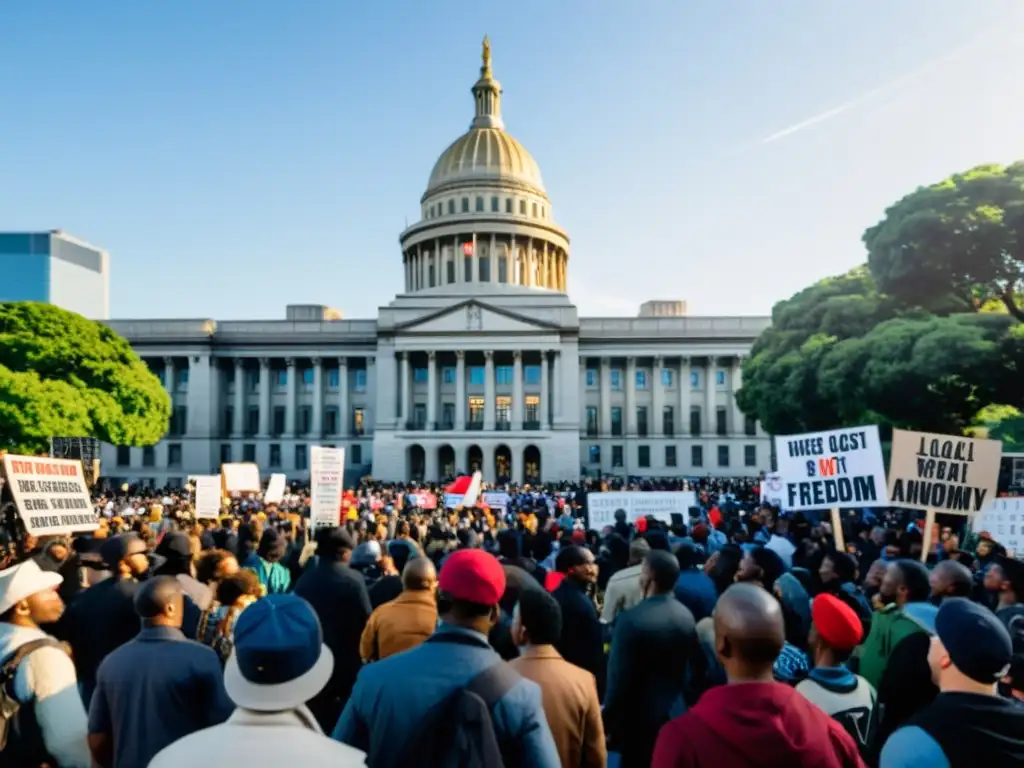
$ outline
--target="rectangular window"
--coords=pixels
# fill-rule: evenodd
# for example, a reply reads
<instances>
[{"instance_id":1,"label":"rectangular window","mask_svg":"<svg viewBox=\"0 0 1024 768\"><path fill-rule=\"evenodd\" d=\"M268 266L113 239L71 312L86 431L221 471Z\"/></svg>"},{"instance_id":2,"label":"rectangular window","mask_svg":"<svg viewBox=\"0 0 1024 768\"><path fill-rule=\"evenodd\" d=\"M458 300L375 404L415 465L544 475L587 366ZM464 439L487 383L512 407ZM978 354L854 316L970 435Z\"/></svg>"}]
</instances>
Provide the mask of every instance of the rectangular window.
<instances>
[{"instance_id":1,"label":"rectangular window","mask_svg":"<svg viewBox=\"0 0 1024 768\"><path fill-rule=\"evenodd\" d=\"M324 410L324 430L327 435L337 435L338 433L339 412L337 406L327 406Z\"/></svg>"},{"instance_id":2,"label":"rectangular window","mask_svg":"<svg viewBox=\"0 0 1024 768\"><path fill-rule=\"evenodd\" d=\"M130 467L131 461L131 450L129 446L118 446L117 449L116 463L118 467Z\"/></svg>"},{"instance_id":3,"label":"rectangular window","mask_svg":"<svg viewBox=\"0 0 1024 768\"><path fill-rule=\"evenodd\" d=\"M315 372L313 368L303 368L302 371L302 378L303 386L308 388L313 386L314 382L314 378Z\"/></svg>"},{"instance_id":4,"label":"rectangular window","mask_svg":"<svg viewBox=\"0 0 1024 768\"><path fill-rule=\"evenodd\" d=\"M513 382L513 367L502 365L500 366L496 366L495 371L496 384L500 386L511 386Z\"/></svg>"},{"instance_id":5,"label":"rectangular window","mask_svg":"<svg viewBox=\"0 0 1024 768\"><path fill-rule=\"evenodd\" d=\"M187 434L188 411L187 406L176 406L174 409L174 413L176 421L175 430L175 436L183 436Z\"/></svg>"},{"instance_id":6,"label":"rectangular window","mask_svg":"<svg viewBox=\"0 0 1024 768\"><path fill-rule=\"evenodd\" d=\"M622 408L617 406L611 408L611 428L613 436L620 436L623 434L622 415Z\"/></svg>"},{"instance_id":7,"label":"rectangular window","mask_svg":"<svg viewBox=\"0 0 1024 768\"><path fill-rule=\"evenodd\" d=\"M413 379L414 383L422 383L424 384L428 382L429 372L427 367L417 367L413 369Z\"/></svg>"},{"instance_id":8,"label":"rectangular window","mask_svg":"<svg viewBox=\"0 0 1024 768\"><path fill-rule=\"evenodd\" d=\"M181 467L182 461L182 446L178 443L168 444L168 450L167 467Z\"/></svg>"},{"instance_id":9,"label":"rectangular window","mask_svg":"<svg viewBox=\"0 0 1024 768\"><path fill-rule=\"evenodd\" d=\"M274 406L272 413L272 436L279 436L284 434L286 425L286 408L283 406Z\"/></svg>"},{"instance_id":10,"label":"rectangular window","mask_svg":"<svg viewBox=\"0 0 1024 768\"><path fill-rule=\"evenodd\" d=\"M723 436L727 435L727 411L725 407L720 406L716 408L716 435Z\"/></svg>"},{"instance_id":11,"label":"rectangular window","mask_svg":"<svg viewBox=\"0 0 1024 768\"><path fill-rule=\"evenodd\" d=\"M638 447L638 465L642 468L650 468L650 446L642 445Z\"/></svg>"},{"instance_id":12,"label":"rectangular window","mask_svg":"<svg viewBox=\"0 0 1024 768\"><path fill-rule=\"evenodd\" d=\"M471 366L469 369L469 385L482 386L485 384L485 367L481 366Z\"/></svg>"},{"instance_id":13,"label":"rectangular window","mask_svg":"<svg viewBox=\"0 0 1024 768\"><path fill-rule=\"evenodd\" d=\"M464 214L469 212L469 201L468 197L463 197L461 200L461 210Z\"/></svg>"},{"instance_id":14,"label":"rectangular window","mask_svg":"<svg viewBox=\"0 0 1024 768\"><path fill-rule=\"evenodd\" d=\"M670 369L662 368L660 373L662 385L667 388L673 386L673 371Z\"/></svg>"},{"instance_id":15,"label":"rectangular window","mask_svg":"<svg viewBox=\"0 0 1024 768\"><path fill-rule=\"evenodd\" d=\"M479 259L479 282L490 282L490 256L481 256Z\"/></svg>"},{"instance_id":16,"label":"rectangular window","mask_svg":"<svg viewBox=\"0 0 1024 768\"><path fill-rule=\"evenodd\" d=\"M636 389L643 390L647 389L647 370L637 370L635 373L635 385Z\"/></svg>"},{"instance_id":17,"label":"rectangular window","mask_svg":"<svg viewBox=\"0 0 1024 768\"><path fill-rule=\"evenodd\" d=\"M700 385L700 376L699 371L691 371L690 374L691 389L699 389Z\"/></svg>"},{"instance_id":18,"label":"rectangular window","mask_svg":"<svg viewBox=\"0 0 1024 768\"><path fill-rule=\"evenodd\" d=\"M511 423L511 405L512 401L511 397L505 396L498 396L495 401L496 403L496 424L499 429L508 428Z\"/></svg>"},{"instance_id":19,"label":"rectangular window","mask_svg":"<svg viewBox=\"0 0 1024 768\"><path fill-rule=\"evenodd\" d=\"M258 371L252 370L246 372L247 388L249 392L254 394L259 391L260 377Z\"/></svg>"},{"instance_id":20,"label":"rectangular window","mask_svg":"<svg viewBox=\"0 0 1024 768\"><path fill-rule=\"evenodd\" d=\"M232 463L232 444L221 444L220 449L220 464Z\"/></svg>"},{"instance_id":21,"label":"rectangular window","mask_svg":"<svg viewBox=\"0 0 1024 768\"><path fill-rule=\"evenodd\" d=\"M520 198L519 203L519 214L525 216L526 214L526 201Z\"/></svg>"},{"instance_id":22,"label":"rectangular window","mask_svg":"<svg viewBox=\"0 0 1024 768\"><path fill-rule=\"evenodd\" d=\"M756 445L744 445L744 465L747 467L753 467L757 466L757 450Z\"/></svg>"},{"instance_id":23,"label":"rectangular window","mask_svg":"<svg viewBox=\"0 0 1024 768\"><path fill-rule=\"evenodd\" d=\"M456 282L455 273L455 263L453 259L446 259L445 263L446 275L446 280L447 284L452 284Z\"/></svg>"},{"instance_id":24,"label":"rectangular window","mask_svg":"<svg viewBox=\"0 0 1024 768\"><path fill-rule=\"evenodd\" d=\"M362 465L362 445L356 444L351 446L350 451L350 464L355 465Z\"/></svg>"},{"instance_id":25,"label":"rectangular window","mask_svg":"<svg viewBox=\"0 0 1024 768\"><path fill-rule=\"evenodd\" d=\"M622 386L622 369L610 369L610 378L611 388L615 390L621 390Z\"/></svg>"},{"instance_id":26,"label":"rectangular window","mask_svg":"<svg viewBox=\"0 0 1024 768\"><path fill-rule=\"evenodd\" d=\"M744 427L744 434L748 436L756 436L756 418L749 416L745 416Z\"/></svg>"},{"instance_id":27,"label":"rectangular window","mask_svg":"<svg viewBox=\"0 0 1024 768\"><path fill-rule=\"evenodd\" d=\"M184 367L177 370L177 381L179 389L183 387L187 387L189 380L189 371L188 367Z\"/></svg>"},{"instance_id":28,"label":"rectangular window","mask_svg":"<svg viewBox=\"0 0 1024 768\"><path fill-rule=\"evenodd\" d=\"M476 212L484 212L484 201L483 197L477 196L475 202L475 208Z\"/></svg>"},{"instance_id":29,"label":"rectangular window","mask_svg":"<svg viewBox=\"0 0 1024 768\"><path fill-rule=\"evenodd\" d=\"M588 368L585 373L586 379L586 386L589 388L596 388L597 386L598 370Z\"/></svg>"},{"instance_id":30,"label":"rectangular window","mask_svg":"<svg viewBox=\"0 0 1024 768\"><path fill-rule=\"evenodd\" d=\"M307 458L307 446L303 444L299 444L295 446L295 469L298 471L303 471L308 469Z\"/></svg>"},{"instance_id":31,"label":"rectangular window","mask_svg":"<svg viewBox=\"0 0 1024 768\"><path fill-rule=\"evenodd\" d=\"M724 387L726 383L726 372L723 370L716 370L716 386L720 387Z\"/></svg>"},{"instance_id":32,"label":"rectangular window","mask_svg":"<svg viewBox=\"0 0 1024 768\"><path fill-rule=\"evenodd\" d=\"M339 389L340 379L340 368L333 368L327 370L327 380L328 388L334 390Z\"/></svg>"},{"instance_id":33,"label":"rectangular window","mask_svg":"<svg viewBox=\"0 0 1024 768\"><path fill-rule=\"evenodd\" d=\"M725 445L720 445L717 449L718 467L729 467L729 446Z\"/></svg>"},{"instance_id":34,"label":"rectangular window","mask_svg":"<svg viewBox=\"0 0 1024 768\"><path fill-rule=\"evenodd\" d=\"M365 431L364 414L364 409L361 407L357 407L353 409L352 416L352 432L356 435L363 435Z\"/></svg>"},{"instance_id":35,"label":"rectangular window","mask_svg":"<svg viewBox=\"0 0 1024 768\"><path fill-rule=\"evenodd\" d=\"M538 204L535 202L533 202L531 207L532 215L533 219L538 217Z\"/></svg>"},{"instance_id":36,"label":"rectangular window","mask_svg":"<svg viewBox=\"0 0 1024 768\"><path fill-rule=\"evenodd\" d=\"M442 408L442 427L445 429L451 429L454 427L455 417L455 403L443 403Z\"/></svg>"},{"instance_id":37,"label":"rectangular window","mask_svg":"<svg viewBox=\"0 0 1024 768\"><path fill-rule=\"evenodd\" d=\"M242 461L252 463L256 462L256 446L252 443L243 444L243 454Z\"/></svg>"},{"instance_id":38,"label":"rectangular window","mask_svg":"<svg viewBox=\"0 0 1024 768\"><path fill-rule=\"evenodd\" d=\"M674 411L673 406L663 406L662 419L662 431L665 436L670 437L674 436Z\"/></svg>"},{"instance_id":39,"label":"rectangular window","mask_svg":"<svg viewBox=\"0 0 1024 768\"><path fill-rule=\"evenodd\" d=\"M257 434L259 429L259 406L249 406L246 413L245 436L253 436Z\"/></svg>"},{"instance_id":40,"label":"rectangular window","mask_svg":"<svg viewBox=\"0 0 1024 768\"><path fill-rule=\"evenodd\" d=\"M413 423L415 428L420 430L425 429L427 413L425 404L416 403L413 407Z\"/></svg>"},{"instance_id":41,"label":"rectangular window","mask_svg":"<svg viewBox=\"0 0 1024 768\"><path fill-rule=\"evenodd\" d=\"M589 463L599 465L601 461L601 451L599 445L590 445L588 452Z\"/></svg>"},{"instance_id":42,"label":"rectangular window","mask_svg":"<svg viewBox=\"0 0 1024 768\"><path fill-rule=\"evenodd\" d=\"M272 443L269 447L269 463L272 468L280 468L282 459L281 452L281 445L277 443Z\"/></svg>"},{"instance_id":43,"label":"rectangular window","mask_svg":"<svg viewBox=\"0 0 1024 768\"><path fill-rule=\"evenodd\" d=\"M598 413L598 408L594 406L587 406L586 411L586 434L589 436L597 436L599 428Z\"/></svg>"},{"instance_id":44,"label":"rectangular window","mask_svg":"<svg viewBox=\"0 0 1024 768\"><path fill-rule=\"evenodd\" d=\"M665 446L665 467L677 467L677 461L676 446L670 445Z\"/></svg>"},{"instance_id":45,"label":"rectangular window","mask_svg":"<svg viewBox=\"0 0 1024 768\"><path fill-rule=\"evenodd\" d=\"M541 365L526 365L524 368L524 380L527 385L541 385Z\"/></svg>"},{"instance_id":46,"label":"rectangular window","mask_svg":"<svg viewBox=\"0 0 1024 768\"><path fill-rule=\"evenodd\" d=\"M472 256L464 256L464 272L465 282L473 282L472 265L473 267Z\"/></svg>"},{"instance_id":47,"label":"rectangular window","mask_svg":"<svg viewBox=\"0 0 1024 768\"><path fill-rule=\"evenodd\" d=\"M702 432L701 406L691 406L690 413L690 434L695 437L699 437Z\"/></svg>"},{"instance_id":48,"label":"rectangular window","mask_svg":"<svg viewBox=\"0 0 1024 768\"><path fill-rule=\"evenodd\" d=\"M637 406L636 409L637 431L638 436L645 437L648 435L648 411L646 406Z\"/></svg>"},{"instance_id":49,"label":"rectangular window","mask_svg":"<svg viewBox=\"0 0 1024 768\"><path fill-rule=\"evenodd\" d=\"M692 467L697 468L703 467L703 446L695 445L691 447L691 463Z\"/></svg>"},{"instance_id":50,"label":"rectangular window","mask_svg":"<svg viewBox=\"0 0 1024 768\"><path fill-rule=\"evenodd\" d=\"M447 366L442 368L442 382L447 385L456 383L456 368L454 367Z\"/></svg>"},{"instance_id":51,"label":"rectangular window","mask_svg":"<svg viewBox=\"0 0 1024 768\"><path fill-rule=\"evenodd\" d=\"M223 420L221 426L221 434L225 435L229 435L233 432L234 418L234 410L233 406L226 406L223 411Z\"/></svg>"},{"instance_id":52,"label":"rectangular window","mask_svg":"<svg viewBox=\"0 0 1024 768\"><path fill-rule=\"evenodd\" d=\"M528 395L525 399L525 416L524 421L529 425L537 424L540 420L540 398L536 395Z\"/></svg>"},{"instance_id":53,"label":"rectangular window","mask_svg":"<svg viewBox=\"0 0 1024 768\"><path fill-rule=\"evenodd\" d=\"M508 283L508 258L504 255L498 256L497 281L500 283Z\"/></svg>"},{"instance_id":54,"label":"rectangular window","mask_svg":"<svg viewBox=\"0 0 1024 768\"><path fill-rule=\"evenodd\" d=\"M624 463L623 460L623 446L619 445L614 445L612 448L612 468L622 467Z\"/></svg>"},{"instance_id":55,"label":"rectangular window","mask_svg":"<svg viewBox=\"0 0 1024 768\"><path fill-rule=\"evenodd\" d=\"M468 406L469 422L475 424L482 424L484 419L485 402L483 397L475 396L468 398Z\"/></svg>"},{"instance_id":56,"label":"rectangular window","mask_svg":"<svg viewBox=\"0 0 1024 768\"><path fill-rule=\"evenodd\" d=\"M287 369L280 369L275 372L276 383L278 388L285 388L287 385L288 377L288 373Z\"/></svg>"},{"instance_id":57,"label":"rectangular window","mask_svg":"<svg viewBox=\"0 0 1024 768\"><path fill-rule=\"evenodd\" d=\"M155 466L155 451L153 446L147 446L143 448L142 463L144 467L151 467Z\"/></svg>"},{"instance_id":58,"label":"rectangular window","mask_svg":"<svg viewBox=\"0 0 1024 768\"><path fill-rule=\"evenodd\" d=\"M298 411L299 423L299 434L308 435L312 432L312 407L304 405L299 407Z\"/></svg>"},{"instance_id":59,"label":"rectangular window","mask_svg":"<svg viewBox=\"0 0 1024 768\"><path fill-rule=\"evenodd\" d=\"M500 208L500 202L498 196L493 196L491 199L491 212L499 212Z\"/></svg>"},{"instance_id":60,"label":"rectangular window","mask_svg":"<svg viewBox=\"0 0 1024 768\"><path fill-rule=\"evenodd\" d=\"M448 202L448 213L450 214L454 214L455 212L455 203L454 199L449 199Z\"/></svg>"},{"instance_id":61,"label":"rectangular window","mask_svg":"<svg viewBox=\"0 0 1024 768\"><path fill-rule=\"evenodd\" d=\"M354 391L359 392L363 392L366 390L367 382L367 373L366 369L356 369L354 373Z\"/></svg>"},{"instance_id":62,"label":"rectangular window","mask_svg":"<svg viewBox=\"0 0 1024 768\"><path fill-rule=\"evenodd\" d=\"M511 198L505 198L505 213L510 214L513 212L513 202Z\"/></svg>"}]
</instances>

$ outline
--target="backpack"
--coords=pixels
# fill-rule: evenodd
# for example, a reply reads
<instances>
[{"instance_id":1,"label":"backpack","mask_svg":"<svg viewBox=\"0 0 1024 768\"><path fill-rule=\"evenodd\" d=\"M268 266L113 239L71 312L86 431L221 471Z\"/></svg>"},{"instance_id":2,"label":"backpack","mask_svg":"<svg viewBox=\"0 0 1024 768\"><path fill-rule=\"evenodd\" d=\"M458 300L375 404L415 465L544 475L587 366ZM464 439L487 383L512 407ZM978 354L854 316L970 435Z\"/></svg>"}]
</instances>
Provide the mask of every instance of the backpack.
<instances>
[{"instance_id":1,"label":"backpack","mask_svg":"<svg viewBox=\"0 0 1024 768\"><path fill-rule=\"evenodd\" d=\"M906 637L917 632L929 632L926 628L894 605L890 605L875 613L872 622L871 632L860 648L858 672L874 689L878 690L890 657L897 644Z\"/></svg>"},{"instance_id":2,"label":"backpack","mask_svg":"<svg viewBox=\"0 0 1024 768\"><path fill-rule=\"evenodd\" d=\"M474 677L463 687L457 689L433 710L417 736L409 742L407 758L399 764L410 766L429 766L433 768L499 768L506 764L501 745L492 720L492 708L522 678L507 662L499 661ZM478 645L475 639L457 635L434 635L426 642L467 642Z\"/></svg>"},{"instance_id":3,"label":"backpack","mask_svg":"<svg viewBox=\"0 0 1024 768\"><path fill-rule=\"evenodd\" d=\"M18 700L14 691L17 672L21 663L29 654L42 647L63 647L55 639L47 637L31 641L20 646L0 663L0 758L3 765L39 765L47 761L41 733L35 720L34 711L22 710L24 703Z\"/></svg>"}]
</instances>

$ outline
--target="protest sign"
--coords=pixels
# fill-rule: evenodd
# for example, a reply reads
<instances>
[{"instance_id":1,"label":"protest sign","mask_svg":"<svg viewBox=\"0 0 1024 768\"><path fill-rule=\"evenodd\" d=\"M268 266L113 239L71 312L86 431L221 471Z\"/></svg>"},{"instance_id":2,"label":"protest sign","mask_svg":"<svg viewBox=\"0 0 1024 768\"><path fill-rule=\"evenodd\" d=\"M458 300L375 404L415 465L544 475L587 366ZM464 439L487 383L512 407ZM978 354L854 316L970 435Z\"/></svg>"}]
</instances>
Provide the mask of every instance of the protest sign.
<instances>
[{"instance_id":1,"label":"protest sign","mask_svg":"<svg viewBox=\"0 0 1024 768\"><path fill-rule=\"evenodd\" d=\"M437 498L434 493L427 491L419 491L412 493L406 494L406 503L411 506L414 506L420 509L427 510L431 510L436 509L437 503Z\"/></svg>"},{"instance_id":2,"label":"protest sign","mask_svg":"<svg viewBox=\"0 0 1024 768\"><path fill-rule=\"evenodd\" d=\"M941 434L894 430L893 434L888 487L888 495L893 506L974 515L984 507L986 502L995 497L1002 447L999 441L978 439Z\"/></svg>"},{"instance_id":3,"label":"protest sign","mask_svg":"<svg viewBox=\"0 0 1024 768\"><path fill-rule=\"evenodd\" d=\"M225 494L238 493L259 493L262 489L259 467L256 463L227 463L222 465L221 472L223 480L223 490Z\"/></svg>"},{"instance_id":4,"label":"protest sign","mask_svg":"<svg viewBox=\"0 0 1024 768\"><path fill-rule=\"evenodd\" d=\"M766 473L760 484L760 504L765 504L785 510L785 506L783 495L785 484L781 473L777 472Z\"/></svg>"},{"instance_id":5,"label":"protest sign","mask_svg":"<svg viewBox=\"0 0 1024 768\"><path fill-rule=\"evenodd\" d=\"M313 528L338 526L340 522L340 514L343 489L344 459L344 449L319 446L310 446L310 478L311 482L310 505L310 521Z\"/></svg>"},{"instance_id":6,"label":"protest sign","mask_svg":"<svg viewBox=\"0 0 1024 768\"><path fill-rule=\"evenodd\" d=\"M869 425L828 431L775 437L778 472L783 478L783 507L788 511L800 511L855 506L883 506L887 504L885 471L877 425Z\"/></svg>"},{"instance_id":7,"label":"protest sign","mask_svg":"<svg viewBox=\"0 0 1024 768\"><path fill-rule=\"evenodd\" d=\"M98 527L98 521L85 480L81 461L72 459L45 458L4 454L3 459L4 474L16 507L28 533L35 536L92 531Z\"/></svg>"},{"instance_id":8,"label":"protest sign","mask_svg":"<svg viewBox=\"0 0 1024 768\"><path fill-rule=\"evenodd\" d=\"M221 500L222 480L220 475L202 475L189 478L193 483L195 515L199 519L218 519L221 507Z\"/></svg>"},{"instance_id":9,"label":"protest sign","mask_svg":"<svg viewBox=\"0 0 1024 768\"><path fill-rule=\"evenodd\" d=\"M1018 558L1024 555L1024 498L1020 497L996 498L989 502L985 507L972 521L972 527L975 533L987 532L999 543L1016 554Z\"/></svg>"},{"instance_id":10,"label":"protest sign","mask_svg":"<svg viewBox=\"0 0 1024 768\"><path fill-rule=\"evenodd\" d=\"M284 473L275 473L271 475L266 492L264 494L264 502L267 504L280 504L283 500L285 491L286 477Z\"/></svg>"},{"instance_id":11,"label":"protest sign","mask_svg":"<svg viewBox=\"0 0 1024 768\"><path fill-rule=\"evenodd\" d=\"M612 491L610 492L589 492L586 497L586 509L590 528L599 530L606 526L611 526L615 524L614 514L616 510L622 509L627 513L626 521L631 522L644 517L651 516L668 524L672 523L672 513L683 515L683 521L688 521L688 510L696 505L696 494L692 491Z\"/></svg>"}]
</instances>

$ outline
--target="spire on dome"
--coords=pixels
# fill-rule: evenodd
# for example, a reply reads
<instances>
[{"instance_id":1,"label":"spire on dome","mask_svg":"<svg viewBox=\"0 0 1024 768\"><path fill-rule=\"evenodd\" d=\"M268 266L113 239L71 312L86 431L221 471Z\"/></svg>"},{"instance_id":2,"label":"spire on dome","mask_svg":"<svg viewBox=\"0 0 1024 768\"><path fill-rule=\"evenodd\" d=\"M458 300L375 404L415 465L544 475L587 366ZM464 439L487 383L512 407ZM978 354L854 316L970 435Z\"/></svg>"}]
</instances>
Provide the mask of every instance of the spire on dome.
<instances>
[{"instance_id":1,"label":"spire on dome","mask_svg":"<svg viewBox=\"0 0 1024 768\"><path fill-rule=\"evenodd\" d=\"M485 35L482 45L482 65L480 69L480 77L472 89L475 103L475 116L471 124L471 129L492 128L502 130L504 126L501 116L500 105L501 90L500 83L493 78L491 67L491 48L489 37Z\"/></svg>"}]
</instances>

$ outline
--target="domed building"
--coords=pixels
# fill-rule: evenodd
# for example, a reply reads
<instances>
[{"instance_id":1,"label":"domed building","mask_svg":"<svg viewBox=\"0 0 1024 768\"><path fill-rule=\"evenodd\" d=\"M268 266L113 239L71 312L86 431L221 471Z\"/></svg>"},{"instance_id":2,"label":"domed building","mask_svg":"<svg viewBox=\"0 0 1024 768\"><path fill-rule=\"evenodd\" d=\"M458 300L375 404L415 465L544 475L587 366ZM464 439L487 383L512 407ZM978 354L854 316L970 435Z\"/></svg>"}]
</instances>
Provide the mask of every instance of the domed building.
<instances>
[{"instance_id":1,"label":"domed building","mask_svg":"<svg viewBox=\"0 0 1024 768\"><path fill-rule=\"evenodd\" d=\"M401 292L372 319L348 319L324 306L289 306L284 321L130 320L110 322L164 380L175 406L167 438L150 448L103 448L103 474L116 482L141 480L156 486L182 484L189 475L215 473L223 462L257 462L264 476L277 471L299 480L309 476L310 445L345 446L347 482L368 474L385 481L435 480L479 468L488 482L576 481L581 475L648 476L750 476L770 467L770 439L735 407L742 361L769 317L690 317L682 300L647 301L636 318L580 318L567 293L570 239L559 225L537 161L505 128L501 106L502 88L493 73L490 44L485 37L479 76L472 88L473 112L469 127L436 160L420 201L420 219L398 235L405 279Z\"/></svg>"}]
</instances>

